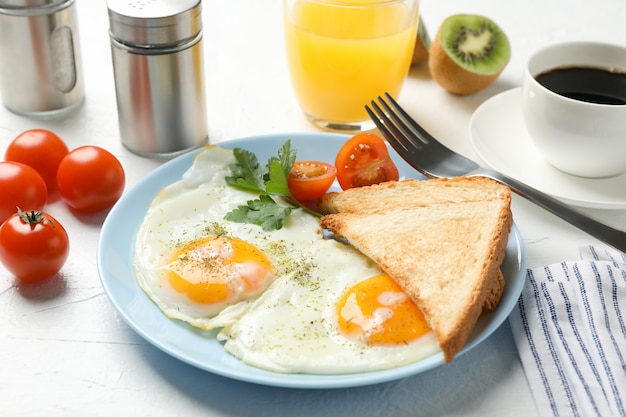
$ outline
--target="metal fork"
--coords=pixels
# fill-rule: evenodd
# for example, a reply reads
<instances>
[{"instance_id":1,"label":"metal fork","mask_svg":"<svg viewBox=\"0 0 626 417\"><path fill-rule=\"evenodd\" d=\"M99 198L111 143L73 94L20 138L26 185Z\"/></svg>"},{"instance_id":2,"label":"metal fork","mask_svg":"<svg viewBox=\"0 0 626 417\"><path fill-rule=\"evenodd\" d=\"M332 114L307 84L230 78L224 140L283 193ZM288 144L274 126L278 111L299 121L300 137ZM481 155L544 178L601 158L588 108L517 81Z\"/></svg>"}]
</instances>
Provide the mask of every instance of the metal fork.
<instances>
[{"instance_id":1,"label":"metal fork","mask_svg":"<svg viewBox=\"0 0 626 417\"><path fill-rule=\"evenodd\" d=\"M402 158L417 170L426 176L431 178L465 176L475 176L491 178L510 187L516 193L545 209L592 236L608 244L621 251L626 252L626 232L613 228L594 219L548 195L494 170L483 168L473 161L459 154L448 148L433 137L405 112L391 96L386 93L384 98L378 96L378 104L375 100L371 100L371 106L365 105L366 111L390 144Z\"/></svg>"}]
</instances>

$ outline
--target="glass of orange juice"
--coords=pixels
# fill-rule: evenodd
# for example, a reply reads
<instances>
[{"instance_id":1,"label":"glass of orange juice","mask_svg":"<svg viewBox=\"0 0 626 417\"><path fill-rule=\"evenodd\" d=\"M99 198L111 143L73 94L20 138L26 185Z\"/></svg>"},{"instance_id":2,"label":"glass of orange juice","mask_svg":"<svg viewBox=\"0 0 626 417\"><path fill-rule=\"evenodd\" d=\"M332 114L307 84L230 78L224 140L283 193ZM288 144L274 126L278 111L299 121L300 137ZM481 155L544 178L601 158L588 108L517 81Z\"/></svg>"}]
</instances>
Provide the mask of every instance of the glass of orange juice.
<instances>
[{"instance_id":1,"label":"glass of orange juice","mask_svg":"<svg viewBox=\"0 0 626 417\"><path fill-rule=\"evenodd\" d=\"M287 59L294 91L300 106L308 119L315 125L325 130L353 133L375 128L363 107L372 100L386 92L397 97L407 76L417 34L419 0L283 0L286 49Z\"/></svg>"}]
</instances>

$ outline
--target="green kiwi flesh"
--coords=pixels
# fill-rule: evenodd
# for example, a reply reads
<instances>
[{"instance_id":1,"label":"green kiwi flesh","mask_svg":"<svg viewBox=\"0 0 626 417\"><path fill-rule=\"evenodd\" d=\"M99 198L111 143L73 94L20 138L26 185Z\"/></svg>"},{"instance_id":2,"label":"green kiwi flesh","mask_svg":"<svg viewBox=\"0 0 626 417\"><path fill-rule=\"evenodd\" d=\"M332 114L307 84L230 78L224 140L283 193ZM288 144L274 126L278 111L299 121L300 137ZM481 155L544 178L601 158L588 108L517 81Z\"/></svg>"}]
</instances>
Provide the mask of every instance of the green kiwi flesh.
<instances>
[{"instance_id":1,"label":"green kiwi flesh","mask_svg":"<svg viewBox=\"0 0 626 417\"><path fill-rule=\"evenodd\" d=\"M509 61L511 52L508 38L500 28L491 20L483 16L462 14L448 17L442 24L441 28L440 41L446 53L453 61L466 70L481 74L491 74L498 73Z\"/></svg>"}]
</instances>

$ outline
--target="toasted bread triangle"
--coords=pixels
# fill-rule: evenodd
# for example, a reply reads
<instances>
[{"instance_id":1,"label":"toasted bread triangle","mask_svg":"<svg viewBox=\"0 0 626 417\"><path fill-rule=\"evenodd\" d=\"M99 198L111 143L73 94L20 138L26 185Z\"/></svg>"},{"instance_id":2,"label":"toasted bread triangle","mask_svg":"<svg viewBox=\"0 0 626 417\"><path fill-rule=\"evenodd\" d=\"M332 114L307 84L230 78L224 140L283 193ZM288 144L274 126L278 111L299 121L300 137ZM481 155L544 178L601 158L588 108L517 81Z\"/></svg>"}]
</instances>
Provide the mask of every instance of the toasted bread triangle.
<instances>
[{"instance_id":1,"label":"toasted bread triangle","mask_svg":"<svg viewBox=\"0 0 626 417\"><path fill-rule=\"evenodd\" d=\"M452 178L440 178L427 180L407 179L399 181L391 181L364 187L353 188L340 192L333 192L323 195L317 202L318 210L324 214L347 212L359 213L386 212L390 207L397 208L408 208L443 203L448 204L452 202L469 201L481 201L495 199L504 199L509 202L511 192L509 188L494 180L482 177L456 177ZM497 280L493 282L493 287L483 306L484 311L493 311L499 302L505 286L505 281L503 274L499 271Z\"/></svg>"},{"instance_id":2,"label":"toasted bread triangle","mask_svg":"<svg viewBox=\"0 0 626 417\"><path fill-rule=\"evenodd\" d=\"M392 208L385 211L328 214L322 218L321 223L323 227L344 238L379 265L381 269L392 277L421 309L434 332L442 349L446 363L451 361L465 344L472 332L484 306L489 303L490 294L503 283L499 267L503 259L512 221L510 206L510 192L506 192L496 198L474 201L441 202L421 206Z\"/></svg>"}]
</instances>

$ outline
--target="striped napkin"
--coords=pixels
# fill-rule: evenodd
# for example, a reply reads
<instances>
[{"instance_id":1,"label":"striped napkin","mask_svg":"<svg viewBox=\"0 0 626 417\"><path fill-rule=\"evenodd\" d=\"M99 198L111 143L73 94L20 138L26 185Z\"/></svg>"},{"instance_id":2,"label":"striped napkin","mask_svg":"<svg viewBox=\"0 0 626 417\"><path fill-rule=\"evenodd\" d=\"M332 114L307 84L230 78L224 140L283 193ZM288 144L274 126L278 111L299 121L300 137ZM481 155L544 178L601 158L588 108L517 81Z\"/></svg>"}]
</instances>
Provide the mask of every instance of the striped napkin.
<instances>
[{"instance_id":1,"label":"striped napkin","mask_svg":"<svg viewBox=\"0 0 626 417\"><path fill-rule=\"evenodd\" d=\"M582 261L565 262L528 270L527 280L518 304L509 319L522 364L540 416L571 416L626 417L626 254L590 246L580 249Z\"/></svg>"}]
</instances>

